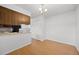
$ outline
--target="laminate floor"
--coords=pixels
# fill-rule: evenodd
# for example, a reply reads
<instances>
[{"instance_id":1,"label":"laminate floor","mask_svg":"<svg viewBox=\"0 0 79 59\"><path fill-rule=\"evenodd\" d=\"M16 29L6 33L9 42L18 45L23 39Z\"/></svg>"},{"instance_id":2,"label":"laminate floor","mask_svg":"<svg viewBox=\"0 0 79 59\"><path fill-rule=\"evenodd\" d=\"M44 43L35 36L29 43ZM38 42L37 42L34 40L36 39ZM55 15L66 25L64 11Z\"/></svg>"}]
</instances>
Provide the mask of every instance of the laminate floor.
<instances>
[{"instance_id":1,"label":"laminate floor","mask_svg":"<svg viewBox=\"0 0 79 59\"><path fill-rule=\"evenodd\" d=\"M44 40L42 43L42 41L33 39L32 42L33 43L29 45L22 48L16 50L8 54L9 55L78 55L79 54L77 50L74 46L70 45L57 42L48 40Z\"/></svg>"}]
</instances>

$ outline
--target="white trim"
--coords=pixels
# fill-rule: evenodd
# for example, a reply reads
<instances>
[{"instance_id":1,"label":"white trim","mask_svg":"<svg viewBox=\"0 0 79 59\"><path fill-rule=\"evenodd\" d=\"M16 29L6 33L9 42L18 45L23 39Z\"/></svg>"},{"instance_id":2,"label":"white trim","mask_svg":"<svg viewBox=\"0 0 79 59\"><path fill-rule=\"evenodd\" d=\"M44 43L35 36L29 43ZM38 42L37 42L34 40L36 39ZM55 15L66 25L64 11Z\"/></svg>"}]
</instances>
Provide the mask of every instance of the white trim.
<instances>
[{"instance_id":1,"label":"white trim","mask_svg":"<svg viewBox=\"0 0 79 59\"><path fill-rule=\"evenodd\" d=\"M21 48L28 45L32 43L32 41L31 41L26 44L20 46L7 52L1 54L4 55L5 55L11 52Z\"/></svg>"},{"instance_id":2,"label":"white trim","mask_svg":"<svg viewBox=\"0 0 79 59\"><path fill-rule=\"evenodd\" d=\"M75 45L76 48L79 53L79 46Z\"/></svg>"},{"instance_id":3,"label":"white trim","mask_svg":"<svg viewBox=\"0 0 79 59\"><path fill-rule=\"evenodd\" d=\"M18 12L22 13L26 15L31 16L31 13L28 11L15 5L16 4L0 4L0 6L2 6L10 9Z\"/></svg>"},{"instance_id":4,"label":"white trim","mask_svg":"<svg viewBox=\"0 0 79 59\"><path fill-rule=\"evenodd\" d=\"M45 39L43 38L43 39L37 39L37 38L35 38L36 40L44 41L44 40L51 40L51 41L59 42L60 43L71 45L76 47L75 42L74 43L65 42L65 41L59 41L59 40L56 40L52 38L45 38ZM34 38L34 37L33 37Z\"/></svg>"},{"instance_id":5,"label":"white trim","mask_svg":"<svg viewBox=\"0 0 79 59\"><path fill-rule=\"evenodd\" d=\"M79 47L76 47L76 48L79 53Z\"/></svg>"},{"instance_id":6,"label":"white trim","mask_svg":"<svg viewBox=\"0 0 79 59\"><path fill-rule=\"evenodd\" d=\"M75 46L75 43L73 43L62 41L57 40L53 39L49 39L47 40L55 41L61 43L70 45Z\"/></svg>"}]
</instances>

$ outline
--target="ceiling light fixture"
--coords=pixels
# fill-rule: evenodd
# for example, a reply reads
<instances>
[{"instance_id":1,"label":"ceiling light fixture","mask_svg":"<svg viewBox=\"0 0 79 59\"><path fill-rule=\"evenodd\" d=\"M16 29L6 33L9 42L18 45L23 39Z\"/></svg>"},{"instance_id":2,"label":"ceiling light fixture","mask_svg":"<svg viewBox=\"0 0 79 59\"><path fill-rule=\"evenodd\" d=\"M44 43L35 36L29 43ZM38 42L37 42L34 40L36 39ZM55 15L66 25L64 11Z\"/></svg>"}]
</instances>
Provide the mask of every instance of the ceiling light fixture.
<instances>
[{"instance_id":1,"label":"ceiling light fixture","mask_svg":"<svg viewBox=\"0 0 79 59\"><path fill-rule=\"evenodd\" d=\"M47 15L47 13L48 9L44 7L46 6L43 4L41 4L39 8L39 10L42 16L43 15Z\"/></svg>"}]
</instances>

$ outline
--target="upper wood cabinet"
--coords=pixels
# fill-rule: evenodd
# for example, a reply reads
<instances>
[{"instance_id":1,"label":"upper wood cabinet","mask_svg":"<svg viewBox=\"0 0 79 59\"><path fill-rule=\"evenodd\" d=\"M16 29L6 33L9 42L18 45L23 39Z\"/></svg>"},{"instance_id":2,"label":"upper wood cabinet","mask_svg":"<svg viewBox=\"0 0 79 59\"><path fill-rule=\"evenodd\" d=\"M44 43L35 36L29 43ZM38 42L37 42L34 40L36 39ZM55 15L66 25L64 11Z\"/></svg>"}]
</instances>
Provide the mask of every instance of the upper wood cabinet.
<instances>
[{"instance_id":1,"label":"upper wood cabinet","mask_svg":"<svg viewBox=\"0 0 79 59\"><path fill-rule=\"evenodd\" d=\"M29 25L30 23L30 16L26 15L23 14L9 9L4 7L0 6L0 24L1 24L14 25L25 24Z\"/></svg>"}]
</instances>

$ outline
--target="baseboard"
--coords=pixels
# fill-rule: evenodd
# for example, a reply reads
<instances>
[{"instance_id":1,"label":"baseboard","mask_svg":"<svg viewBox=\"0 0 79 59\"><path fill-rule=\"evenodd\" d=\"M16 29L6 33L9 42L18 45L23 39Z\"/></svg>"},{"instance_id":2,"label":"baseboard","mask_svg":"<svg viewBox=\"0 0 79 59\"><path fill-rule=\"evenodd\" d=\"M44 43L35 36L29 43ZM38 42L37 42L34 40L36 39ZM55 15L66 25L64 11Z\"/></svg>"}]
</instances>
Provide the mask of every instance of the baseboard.
<instances>
[{"instance_id":1,"label":"baseboard","mask_svg":"<svg viewBox=\"0 0 79 59\"><path fill-rule=\"evenodd\" d=\"M75 44L73 43L66 42L53 39L54 40L48 39L49 40L58 42L71 45L75 46Z\"/></svg>"},{"instance_id":2,"label":"baseboard","mask_svg":"<svg viewBox=\"0 0 79 59\"><path fill-rule=\"evenodd\" d=\"M42 41L47 40L55 41L61 43L68 44L74 46L76 45L73 43L66 42L53 39L53 38L42 39L38 39L34 38L34 39Z\"/></svg>"},{"instance_id":3,"label":"baseboard","mask_svg":"<svg viewBox=\"0 0 79 59\"><path fill-rule=\"evenodd\" d=\"M78 53L79 52L79 48L77 48Z\"/></svg>"},{"instance_id":4,"label":"baseboard","mask_svg":"<svg viewBox=\"0 0 79 59\"><path fill-rule=\"evenodd\" d=\"M55 41L61 43L71 45L75 47L78 52L79 52L79 47L77 47L75 43L73 44L74 43L65 42L56 40L52 40L50 41Z\"/></svg>"},{"instance_id":5,"label":"baseboard","mask_svg":"<svg viewBox=\"0 0 79 59\"><path fill-rule=\"evenodd\" d=\"M79 47L76 46L77 51L79 52Z\"/></svg>"},{"instance_id":6,"label":"baseboard","mask_svg":"<svg viewBox=\"0 0 79 59\"><path fill-rule=\"evenodd\" d=\"M21 48L28 45L32 43L31 41L26 44L21 45L23 46L18 47L15 49L13 49L7 52L3 53L3 55L5 55L11 52Z\"/></svg>"}]
</instances>

